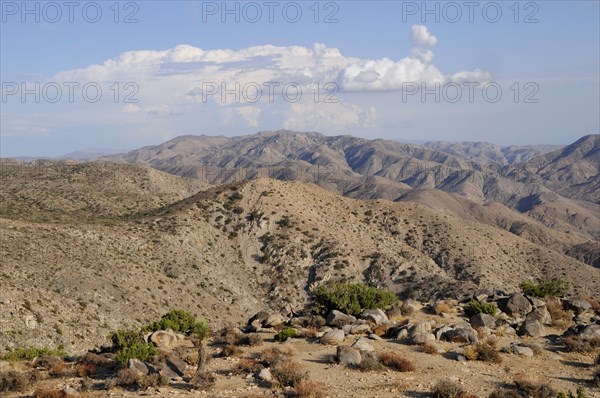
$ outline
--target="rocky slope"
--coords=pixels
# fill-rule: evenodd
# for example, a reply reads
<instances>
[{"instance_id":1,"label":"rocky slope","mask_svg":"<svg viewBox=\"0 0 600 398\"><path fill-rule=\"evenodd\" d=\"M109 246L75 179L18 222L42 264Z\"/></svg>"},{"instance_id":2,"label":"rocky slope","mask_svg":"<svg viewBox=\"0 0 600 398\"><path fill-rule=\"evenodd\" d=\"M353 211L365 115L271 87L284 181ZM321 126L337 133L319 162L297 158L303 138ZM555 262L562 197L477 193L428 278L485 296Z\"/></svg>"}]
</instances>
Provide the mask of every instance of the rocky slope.
<instances>
[{"instance_id":1,"label":"rocky slope","mask_svg":"<svg viewBox=\"0 0 600 398\"><path fill-rule=\"evenodd\" d=\"M306 305L310 290L328 280L363 281L390 289L405 297L433 298L445 296L461 297L482 286L514 290L522 280L557 276L569 282L573 293L586 293L598 297L597 282L600 270L504 230L411 203L346 198L311 184L262 178L209 188L197 180L178 177L143 166L105 163L77 164L50 162L41 169L3 167L0 212L0 265L3 290L0 309L2 341L6 341L6 347L26 345L46 346L62 344L71 351L103 343L107 333L121 326L144 323L175 307L190 309L216 325L244 320L248 315L268 306L290 314Z\"/></svg>"}]
</instances>

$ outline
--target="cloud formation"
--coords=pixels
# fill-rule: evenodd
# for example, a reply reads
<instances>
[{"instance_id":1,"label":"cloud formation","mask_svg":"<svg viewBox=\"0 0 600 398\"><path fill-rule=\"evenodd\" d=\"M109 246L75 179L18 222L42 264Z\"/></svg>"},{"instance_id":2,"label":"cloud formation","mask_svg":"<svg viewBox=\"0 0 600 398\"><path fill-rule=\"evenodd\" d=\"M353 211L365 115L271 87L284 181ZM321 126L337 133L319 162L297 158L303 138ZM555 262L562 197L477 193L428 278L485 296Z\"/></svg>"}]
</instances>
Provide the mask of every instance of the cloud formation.
<instances>
[{"instance_id":1,"label":"cloud formation","mask_svg":"<svg viewBox=\"0 0 600 398\"><path fill-rule=\"evenodd\" d=\"M165 50L142 50L125 52L100 64L60 72L48 80L62 82L134 82L139 86L138 103L120 105L120 112L128 115L128 120L161 118L165 120L192 115L217 118L221 125L259 128L260 122L277 120L283 128L303 130L339 130L372 126L376 118L376 109L369 105L367 110L345 101L356 93L367 96L369 92L401 91L406 83L439 83L473 81L482 82L490 79L489 73L478 69L443 72L433 64L434 55L432 48L438 40L424 25L413 25L411 31L413 47L409 54L397 60L390 58L368 59L345 56L341 50L317 43L310 47L261 45L236 50L226 49L207 50L184 44ZM334 99L333 103L326 103L325 98Z\"/></svg>"}]
</instances>

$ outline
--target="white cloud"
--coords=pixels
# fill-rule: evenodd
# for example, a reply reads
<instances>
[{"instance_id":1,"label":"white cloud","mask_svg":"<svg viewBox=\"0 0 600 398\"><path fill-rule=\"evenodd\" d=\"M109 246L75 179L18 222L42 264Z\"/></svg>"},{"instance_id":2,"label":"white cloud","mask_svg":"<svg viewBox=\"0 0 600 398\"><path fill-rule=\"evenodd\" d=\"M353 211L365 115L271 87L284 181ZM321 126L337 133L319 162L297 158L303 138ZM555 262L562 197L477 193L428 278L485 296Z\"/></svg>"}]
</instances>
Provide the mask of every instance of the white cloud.
<instances>
[{"instance_id":1,"label":"white cloud","mask_svg":"<svg viewBox=\"0 0 600 398\"><path fill-rule=\"evenodd\" d=\"M339 131L352 128L366 128L371 126L376 117L375 108L372 107L366 111L362 110L359 106L351 104L337 103L321 103L305 102L291 104L290 108L285 112L285 119L283 124L283 128L292 130L305 131Z\"/></svg>"},{"instance_id":2,"label":"white cloud","mask_svg":"<svg viewBox=\"0 0 600 398\"><path fill-rule=\"evenodd\" d=\"M257 107L253 106L242 106L244 107L235 108L237 113L242 116L244 120L248 123L248 126L253 127L258 127L258 119L261 113L261 109Z\"/></svg>"},{"instance_id":3,"label":"white cloud","mask_svg":"<svg viewBox=\"0 0 600 398\"><path fill-rule=\"evenodd\" d=\"M426 26L422 25L413 25L411 29L412 33L412 38L414 45L419 46L433 47L437 42L437 38L431 34L428 30Z\"/></svg>"}]
</instances>

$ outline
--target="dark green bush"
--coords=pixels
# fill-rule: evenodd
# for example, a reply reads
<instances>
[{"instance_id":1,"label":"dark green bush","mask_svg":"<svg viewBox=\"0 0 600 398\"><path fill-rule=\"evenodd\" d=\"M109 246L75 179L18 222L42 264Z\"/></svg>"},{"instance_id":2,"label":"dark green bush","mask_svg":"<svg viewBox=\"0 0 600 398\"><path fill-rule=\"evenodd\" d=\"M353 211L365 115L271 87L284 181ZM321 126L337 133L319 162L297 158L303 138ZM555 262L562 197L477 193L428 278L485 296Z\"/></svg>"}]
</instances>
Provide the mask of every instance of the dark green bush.
<instances>
[{"instance_id":1,"label":"dark green bush","mask_svg":"<svg viewBox=\"0 0 600 398\"><path fill-rule=\"evenodd\" d=\"M8 361L31 360L39 356L43 355L63 357L66 356L66 353L60 349L38 348L18 348L13 350L9 350L1 359Z\"/></svg>"},{"instance_id":2,"label":"dark green bush","mask_svg":"<svg viewBox=\"0 0 600 398\"><path fill-rule=\"evenodd\" d=\"M124 347L117 351L115 359L118 363L123 365L127 363L129 359L135 358L139 359L143 361L147 361L150 357L157 354L158 352L154 346L150 343L146 343L142 341L137 341L132 344Z\"/></svg>"},{"instance_id":3,"label":"dark green bush","mask_svg":"<svg viewBox=\"0 0 600 398\"><path fill-rule=\"evenodd\" d=\"M285 328L277 333L274 337L274 341L282 342L288 339L288 338L292 338L296 337L297 333L296 329L292 328Z\"/></svg>"},{"instance_id":4,"label":"dark green bush","mask_svg":"<svg viewBox=\"0 0 600 398\"><path fill-rule=\"evenodd\" d=\"M397 302L397 297L394 293L372 287L362 284L340 283L330 283L319 287L313 292L318 307L324 312L332 310L338 310L356 316L360 314L363 309L367 309L384 308Z\"/></svg>"},{"instance_id":5,"label":"dark green bush","mask_svg":"<svg viewBox=\"0 0 600 398\"><path fill-rule=\"evenodd\" d=\"M172 329L175 333L184 333L190 335L192 334L199 338L203 338L207 336L209 332L208 323L204 320L197 320L193 315L186 311L182 310L170 310L167 314L163 315L161 319L148 325L144 329L152 332L160 330Z\"/></svg>"},{"instance_id":6,"label":"dark green bush","mask_svg":"<svg viewBox=\"0 0 600 398\"><path fill-rule=\"evenodd\" d=\"M489 303L481 302L476 300L472 300L464 309L465 314L470 317L479 313L483 313L488 314L493 316L496 314L497 308L493 303Z\"/></svg>"},{"instance_id":7,"label":"dark green bush","mask_svg":"<svg viewBox=\"0 0 600 398\"><path fill-rule=\"evenodd\" d=\"M547 297L563 297L568 289L568 284L564 281L559 279L555 279L547 280L545 279L536 284L529 281L524 281L519 285L524 294L532 296L544 298Z\"/></svg>"}]
</instances>

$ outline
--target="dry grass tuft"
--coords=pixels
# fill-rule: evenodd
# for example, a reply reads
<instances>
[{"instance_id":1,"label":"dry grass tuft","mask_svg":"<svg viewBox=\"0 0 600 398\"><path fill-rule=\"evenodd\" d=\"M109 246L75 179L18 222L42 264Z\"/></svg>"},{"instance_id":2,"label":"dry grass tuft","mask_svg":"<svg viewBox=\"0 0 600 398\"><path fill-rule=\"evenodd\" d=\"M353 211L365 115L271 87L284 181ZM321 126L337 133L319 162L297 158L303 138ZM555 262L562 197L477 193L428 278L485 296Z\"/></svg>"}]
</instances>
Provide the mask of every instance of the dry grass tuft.
<instances>
[{"instance_id":1,"label":"dry grass tuft","mask_svg":"<svg viewBox=\"0 0 600 398\"><path fill-rule=\"evenodd\" d=\"M296 362L289 359L281 360L276 362L271 366L270 370L273 377L281 386L286 387L294 387L307 378L307 374L301 371L301 367L299 363Z\"/></svg>"},{"instance_id":2,"label":"dry grass tuft","mask_svg":"<svg viewBox=\"0 0 600 398\"><path fill-rule=\"evenodd\" d=\"M299 382L294 388L294 392L298 398L325 398L327 395L327 390L326 386L322 383L309 381L303 381Z\"/></svg>"},{"instance_id":3,"label":"dry grass tuft","mask_svg":"<svg viewBox=\"0 0 600 398\"><path fill-rule=\"evenodd\" d=\"M436 346L434 344L430 343L424 343L426 344L421 344L419 347L420 351L429 354L436 355L438 354L438 350Z\"/></svg>"},{"instance_id":4,"label":"dry grass tuft","mask_svg":"<svg viewBox=\"0 0 600 398\"><path fill-rule=\"evenodd\" d=\"M546 303L547 309L551 316L552 320L552 325L557 328L561 330L565 330L569 328L573 323L573 319L574 315L572 311L564 309L559 299L548 299Z\"/></svg>"},{"instance_id":5,"label":"dry grass tuft","mask_svg":"<svg viewBox=\"0 0 600 398\"><path fill-rule=\"evenodd\" d=\"M386 351L379 355L379 359L380 363L387 367L396 371L403 372L411 372L415 370L415 366L412 361L401 356L394 352L390 351Z\"/></svg>"},{"instance_id":6,"label":"dry grass tuft","mask_svg":"<svg viewBox=\"0 0 600 398\"><path fill-rule=\"evenodd\" d=\"M595 351L596 349L600 349L600 337L596 337L588 340L584 340L577 336L570 336L564 339L564 344L567 351L572 352L578 352L582 353Z\"/></svg>"}]
</instances>

